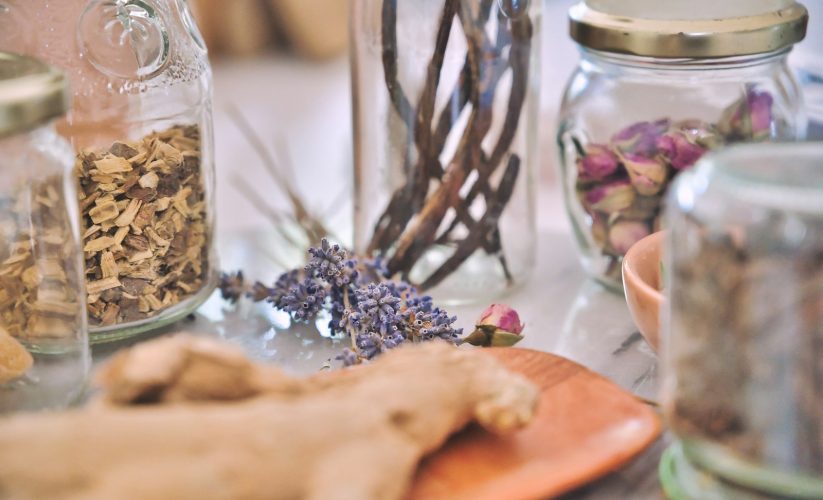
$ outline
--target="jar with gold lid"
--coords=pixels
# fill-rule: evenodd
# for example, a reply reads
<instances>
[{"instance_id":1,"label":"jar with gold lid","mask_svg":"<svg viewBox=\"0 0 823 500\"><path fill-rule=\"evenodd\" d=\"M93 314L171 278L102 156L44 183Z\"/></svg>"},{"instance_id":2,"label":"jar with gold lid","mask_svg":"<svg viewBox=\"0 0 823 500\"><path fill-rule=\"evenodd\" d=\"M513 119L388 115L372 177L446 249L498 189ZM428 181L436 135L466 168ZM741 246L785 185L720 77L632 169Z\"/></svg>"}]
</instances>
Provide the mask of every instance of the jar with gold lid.
<instances>
[{"instance_id":1,"label":"jar with gold lid","mask_svg":"<svg viewBox=\"0 0 823 500\"><path fill-rule=\"evenodd\" d=\"M37 57L65 71L71 83L72 109L65 120L58 123L58 131L72 143L76 157L75 175L79 185L78 209L81 217L91 343L117 340L168 324L193 312L215 289L218 267L214 245L214 177L211 90L212 79L206 49L194 23L185 0L1 0L0 15L0 48Z\"/></svg>"},{"instance_id":2,"label":"jar with gold lid","mask_svg":"<svg viewBox=\"0 0 823 500\"><path fill-rule=\"evenodd\" d=\"M85 308L83 271L75 202L76 194L71 174L73 156L70 146L55 130L55 120L63 116L68 108L67 81L62 73L34 59L0 52L0 412L47 409L65 407L82 396L90 364Z\"/></svg>"},{"instance_id":3,"label":"jar with gold lid","mask_svg":"<svg viewBox=\"0 0 823 500\"><path fill-rule=\"evenodd\" d=\"M580 61L567 86L559 115L558 140L566 206L587 273L613 290L622 290L620 271L623 254L633 243L660 228L661 199L673 177L692 166L707 151L737 142L803 139L807 130L799 88L786 62L792 46L804 38L807 19L806 9L795 1L722 2L702 0L687 2L640 0L586 0L570 8L570 36L579 44Z\"/></svg>"}]
</instances>

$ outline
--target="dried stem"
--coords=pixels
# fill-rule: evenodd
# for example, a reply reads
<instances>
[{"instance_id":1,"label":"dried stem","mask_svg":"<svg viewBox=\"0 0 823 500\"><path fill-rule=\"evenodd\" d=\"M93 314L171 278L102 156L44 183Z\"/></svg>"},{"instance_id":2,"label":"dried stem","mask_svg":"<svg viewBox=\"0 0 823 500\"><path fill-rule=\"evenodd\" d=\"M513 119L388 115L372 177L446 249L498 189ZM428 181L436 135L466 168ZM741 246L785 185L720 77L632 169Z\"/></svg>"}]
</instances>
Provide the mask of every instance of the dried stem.
<instances>
[{"instance_id":1,"label":"dried stem","mask_svg":"<svg viewBox=\"0 0 823 500\"><path fill-rule=\"evenodd\" d=\"M230 106L227 111L235 124L263 162L264 166L276 185L280 188L289 200L297 223L306 233L311 245L319 244L320 240L330 234L321 221L308 210L291 184L289 177L281 173L274 158L258 135L245 118L235 107ZM283 141L277 141L282 145Z\"/></svg>"},{"instance_id":2,"label":"dried stem","mask_svg":"<svg viewBox=\"0 0 823 500\"><path fill-rule=\"evenodd\" d=\"M449 259L445 262L420 285L421 289L426 289L437 285L458 267L482 245L485 238L497 225L499 219L513 192L520 169L520 161L518 155L511 155L506 169L495 197L490 200L486 211L482 218L471 228L468 237L459 243L456 250Z\"/></svg>"},{"instance_id":3,"label":"dried stem","mask_svg":"<svg viewBox=\"0 0 823 500\"><path fill-rule=\"evenodd\" d=\"M406 279L411 268L436 243L454 240L451 235L459 224L469 229L469 236L457 242L454 254L420 286L424 289L440 282L474 252L481 248L491 255L498 255L505 275L512 280L502 249L498 222L504 208L509 201L520 170L520 158L511 154L497 190L490 185L491 179L511 147L517 130L528 87L528 68L531 46L532 26L528 16L510 20L503 16L498 16L498 32L494 45L489 39L485 28L493 5L492 0L483 0L473 13L471 3L446 0L440 22L433 55L428 66L426 80L415 114L415 122L411 122L411 106L398 80L398 62L396 28L397 0L384 0L383 5L383 64L387 88L394 108L413 135L418 159L413 169L407 171L407 182L396 191L377 223L368 252L391 253L387 263L390 273L401 273ZM464 66L444 108L435 124L434 106L454 15L459 17L468 47ZM491 109L498 82L509 68L512 72L512 83L507 110L501 132L490 154L483 150L482 144L492 125ZM471 110L454 155L445 169L440 163L440 157L457 119L467 107ZM474 221L469 208L480 193L484 195L486 208L479 221ZM447 230L438 235L438 230L450 208L454 210L454 218ZM463 198L459 194L473 170L477 173L467 196ZM507 45L509 49L508 59L502 56ZM431 191L432 180L437 183Z\"/></svg>"}]
</instances>

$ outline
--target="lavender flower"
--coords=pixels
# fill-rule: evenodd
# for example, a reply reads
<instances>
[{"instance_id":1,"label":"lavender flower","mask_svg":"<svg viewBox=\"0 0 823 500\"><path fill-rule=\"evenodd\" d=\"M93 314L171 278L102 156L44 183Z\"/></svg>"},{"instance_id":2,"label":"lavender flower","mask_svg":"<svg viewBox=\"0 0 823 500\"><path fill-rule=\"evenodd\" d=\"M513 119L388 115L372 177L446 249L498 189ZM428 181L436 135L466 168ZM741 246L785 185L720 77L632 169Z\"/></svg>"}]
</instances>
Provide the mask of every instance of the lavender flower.
<instances>
[{"instance_id":1,"label":"lavender flower","mask_svg":"<svg viewBox=\"0 0 823 500\"><path fill-rule=\"evenodd\" d=\"M219 285L218 285L223 299L231 303L236 303L245 292L245 288L244 279L242 271L238 271L235 273L221 273L220 278Z\"/></svg>"},{"instance_id":2,"label":"lavender flower","mask_svg":"<svg viewBox=\"0 0 823 500\"><path fill-rule=\"evenodd\" d=\"M423 322L424 326L420 331L423 340L432 340L437 338L453 342L458 342L463 329L455 329L453 326L457 319L455 315L451 317L443 310L436 308L428 313L424 313L420 315L419 319Z\"/></svg>"},{"instance_id":3,"label":"lavender flower","mask_svg":"<svg viewBox=\"0 0 823 500\"><path fill-rule=\"evenodd\" d=\"M284 273L280 275L270 292L267 301L271 303L278 309L285 309L286 305L283 301L284 298L291 293L292 289L299 286L299 284L303 277L303 273L299 270L295 269Z\"/></svg>"},{"instance_id":4,"label":"lavender flower","mask_svg":"<svg viewBox=\"0 0 823 500\"><path fill-rule=\"evenodd\" d=\"M347 260L347 252L337 244L330 244L326 238L322 239L320 247L313 247L308 250L310 257L309 261L305 268L308 275L318 278L332 285L342 287L351 283L356 277L355 262Z\"/></svg>"},{"instance_id":5,"label":"lavender flower","mask_svg":"<svg viewBox=\"0 0 823 500\"><path fill-rule=\"evenodd\" d=\"M390 280L387 269L381 258L361 259L351 257L345 249L324 239L319 247L309 250L309 261L305 267L283 273L271 288L256 282L249 294L256 300L265 299L277 308L288 312L294 321L303 322L311 320L324 308L331 316L329 327L335 334L353 337L353 346L344 350L336 359L348 366L369 361L383 352L409 342L440 339L458 344L462 330L454 327L457 318L434 306L431 296L419 296L414 287L404 281Z\"/></svg>"},{"instance_id":6,"label":"lavender flower","mask_svg":"<svg viewBox=\"0 0 823 500\"><path fill-rule=\"evenodd\" d=\"M357 354L352 350L346 347L335 359L343 362L343 365L347 367L358 364L360 360Z\"/></svg>"},{"instance_id":7,"label":"lavender flower","mask_svg":"<svg viewBox=\"0 0 823 500\"><path fill-rule=\"evenodd\" d=\"M290 289L289 293L284 296L281 301L282 306L280 308L290 313L293 319L297 321L307 321L315 317L322 307L323 307L326 295L326 291L314 278L305 278L302 282Z\"/></svg>"}]
</instances>

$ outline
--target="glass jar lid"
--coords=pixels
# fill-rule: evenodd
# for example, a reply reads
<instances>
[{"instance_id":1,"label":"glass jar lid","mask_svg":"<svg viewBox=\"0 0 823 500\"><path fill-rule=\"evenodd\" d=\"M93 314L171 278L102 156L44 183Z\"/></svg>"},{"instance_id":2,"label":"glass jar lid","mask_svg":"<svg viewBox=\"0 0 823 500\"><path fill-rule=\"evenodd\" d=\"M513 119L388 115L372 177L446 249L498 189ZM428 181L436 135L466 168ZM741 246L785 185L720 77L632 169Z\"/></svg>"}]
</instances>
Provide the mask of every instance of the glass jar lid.
<instances>
[{"instance_id":1,"label":"glass jar lid","mask_svg":"<svg viewBox=\"0 0 823 500\"><path fill-rule=\"evenodd\" d=\"M767 53L791 46L804 38L809 14L804 6L792 0L748 0L744 2L731 2L719 0L583 0L569 10L570 36L582 46L597 50L660 58L717 58Z\"/></svg>"},{"instance_id":2,"label":"glass jar lid","mask_svg":"<svg viewBox=\"0 0 823 500\"><path fill-rule=\"evenodd\" d=\"M28 57L4 52L0 52L0 138L31 129L47 121L64 115L69 107L68 83L62 72L35 59Z\"/></svg>"}]
</instances>

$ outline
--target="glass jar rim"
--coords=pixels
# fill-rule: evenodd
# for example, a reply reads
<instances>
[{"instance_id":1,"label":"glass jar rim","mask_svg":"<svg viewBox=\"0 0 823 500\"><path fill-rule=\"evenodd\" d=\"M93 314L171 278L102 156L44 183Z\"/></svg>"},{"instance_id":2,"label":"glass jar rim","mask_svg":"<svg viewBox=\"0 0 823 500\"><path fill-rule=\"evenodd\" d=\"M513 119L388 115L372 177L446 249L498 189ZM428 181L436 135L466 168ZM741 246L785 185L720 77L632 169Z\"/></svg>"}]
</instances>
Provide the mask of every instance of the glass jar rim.
<instances>
[{"instance_id":1,"label":"glass jar rim","mask_svg":"<svg viewBox=\"0 0 823 500\"><path fill-rule=\"evenodd\" d=\"M715 179L719 189L726 191L735 198L753 206L802 213L823 214L823 142L776 142L768 143L735 145L709 154L697 164L691 176L684 176L684 181L690 177L692 182L705 186L710 179Z\"/></svg>"},{"instance_id":2,"label":"glass jar rim","mask_svg":"<svg viewBox=\"0 0 823 500\"><path fill-rule=\"evenodd\" d=\"M779 10L745 17L720 19L678 20L645 19L614 15L596 10L587 5L586 0L582 0L569 9L569 30L571 38L582 46L603 51L664 58L714 58L771 52L797 43L805 37L809 13L802 4L796 3Z\"/></svg>"}]
</instances>

